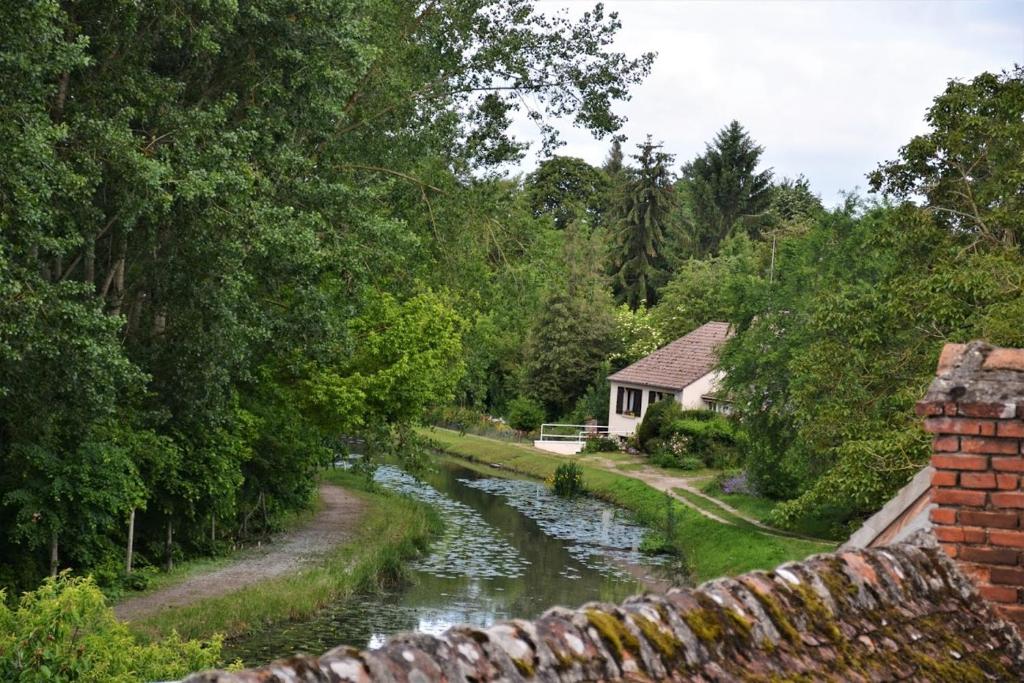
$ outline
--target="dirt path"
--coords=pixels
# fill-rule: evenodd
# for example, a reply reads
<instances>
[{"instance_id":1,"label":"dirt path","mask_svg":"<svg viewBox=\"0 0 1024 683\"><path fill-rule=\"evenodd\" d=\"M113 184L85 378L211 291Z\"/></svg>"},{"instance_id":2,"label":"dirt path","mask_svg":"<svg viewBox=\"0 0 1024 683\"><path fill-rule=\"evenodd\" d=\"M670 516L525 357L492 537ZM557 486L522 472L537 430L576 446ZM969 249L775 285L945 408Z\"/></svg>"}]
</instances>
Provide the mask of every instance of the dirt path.
<instances>
[{"instance_id":1,"label":"dirt path","mask_svg":"<svg viewBox=\"0 0 1024 683\"><path fill-rule=\"evenodd\" d=\"M128 621L145 617L166 608L183 606L200 600L229 593L250 585L291 572L350 538L359 524L365 508L365 502L340 487L330 484L321 484L319 492L323 507L309 523L280 537L261 551L219 569L186 578L180 583L134 598L127 599L114 607L117 618Z\"/></svg>"},{"instance_id":2,"label":"dirt path","mask_svg":"<svg viewBox=\"0 0 1024 683\"><path fill-rule=\"evenodd\" d=\"M676 492L677 488L709 502L724 512L753 526L763 534L782 537L796 538L832 545L828 541L774 528L722 501L702 491L696 484L708 477L696 477L676 476L649 465L639 458L635 458L633 464L642 464L641 468L625 470L619 467L623 463L592 455L583 455L578 457L587 463L610 472L637 479L664 493L703 516L719 523L736 526L736 522L704 508Z\"/></svg>"}]
</instances>

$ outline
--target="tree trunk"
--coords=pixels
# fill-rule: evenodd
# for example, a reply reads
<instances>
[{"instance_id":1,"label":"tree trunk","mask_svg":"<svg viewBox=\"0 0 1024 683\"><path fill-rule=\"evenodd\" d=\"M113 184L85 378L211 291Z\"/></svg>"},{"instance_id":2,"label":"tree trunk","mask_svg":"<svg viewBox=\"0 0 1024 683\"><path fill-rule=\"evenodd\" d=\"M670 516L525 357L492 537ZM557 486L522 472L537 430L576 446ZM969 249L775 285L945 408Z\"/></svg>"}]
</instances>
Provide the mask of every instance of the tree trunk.
<instances>
[{"instance_id":1,"label":"tree trunk","mask_svg":"<svg viewBox=\"0 0 1024 683\"><path fill-rule=\"evenodd\" d=\"M95 288L95 238L91 237L87 240L84 261L84 270L83 277L84 281Z\"/></svg>"},{"instance_id":2,"label":"tree trunk","mask_svg":"<svg viewBox=\"0 0 1024 683\"><path fill-rule=\"evenodd\" d=\"M216 540L216 513L213 513L211 519L211 544L215 544Z\"/></svg>"},{"instance_id":3,"label":"tree trunk","mask_svg":"<svg viewBox=\"0 0 1024 683\"><path fill-rule=\"evenodd\" d=\"M129 521L127 545L125 569L126 574L132 574L133 551L136 509L133 507L130 512Z\"/></svg>"},{"instance_id":4,"label":"tree trunk","mask_svg":"<svg viewBox=\"0 0 1024 683\"><path fill-rule=\"evenodd\" d=\"M165 556L165 566L164 564L165 571L171 571L173 568L173 527L172 522L168 519L166 533Z\"/></svg>"},{"instance_id":5,"label":"tree trunk","mask_svg":"<svg viewBox=\"0 0 1024 683\"><path fill-rule=\"evenodd\" d=\"M59 565L59 556L58 533L54 531L51 538L50 553L50 576L53 577L57 576Z\"/></svg>"}]
</instances>

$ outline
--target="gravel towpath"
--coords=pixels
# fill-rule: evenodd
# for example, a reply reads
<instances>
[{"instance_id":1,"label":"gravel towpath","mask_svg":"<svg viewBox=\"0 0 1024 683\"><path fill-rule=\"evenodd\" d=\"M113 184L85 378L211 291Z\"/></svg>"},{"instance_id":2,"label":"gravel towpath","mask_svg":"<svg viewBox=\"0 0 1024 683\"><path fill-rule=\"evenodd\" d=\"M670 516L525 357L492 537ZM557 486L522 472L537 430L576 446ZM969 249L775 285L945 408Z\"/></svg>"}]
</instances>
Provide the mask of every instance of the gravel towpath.
<instances>
[{"instance_id":1,"label":"gravel towpath","mask_svg":"<svg viewBox=\"0 0 1024 683\"><path fill-rule=\"evenodd\" d=\"M187 577L181 582L153 592L124 600L114 607L117 618L127 621L143 618L167 608L184 606L201 600L222 595L296 570L351 538L361 521L365 508L364 501L339 486L322 483L319 489L322 506L313 519L304 525L279 537L273 542L239 560L221 568Z\"/></svg>"}]
</instances>

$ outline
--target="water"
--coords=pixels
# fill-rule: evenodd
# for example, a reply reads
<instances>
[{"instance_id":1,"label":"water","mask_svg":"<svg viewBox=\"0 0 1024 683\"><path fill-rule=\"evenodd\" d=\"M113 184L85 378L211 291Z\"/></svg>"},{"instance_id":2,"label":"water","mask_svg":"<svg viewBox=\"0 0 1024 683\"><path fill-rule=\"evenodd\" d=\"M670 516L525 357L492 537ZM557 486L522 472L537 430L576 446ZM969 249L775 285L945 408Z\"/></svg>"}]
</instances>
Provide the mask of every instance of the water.
<instances>
[{"instance_id":1,"label":"water","mask_svg":"<svg viewBox=\"0 0 1024 683\"><path fill-rule=\"evenodd\" d=\"M391 633L414 630L437 634L456 624L488 625L499 620L516 617L533 618L555 603L574 607L591 600L618 601L644 589L640 581L657 581L659 561L636 551L645 531L625 512L590 498L568 500L552 495L544 485L533 481L486 476L448 460L439 460L437 469L418 478L390 465L378 468L376 478L382 485L433 505L445 521L445 530L422 558L412 561L413 581L399 590L356 597L330 606L307 620L282 624L225 646L226 660L239 657L250 666L299 652L320 653L341 644L376 647Z\"/></svg>"}]
</instances>

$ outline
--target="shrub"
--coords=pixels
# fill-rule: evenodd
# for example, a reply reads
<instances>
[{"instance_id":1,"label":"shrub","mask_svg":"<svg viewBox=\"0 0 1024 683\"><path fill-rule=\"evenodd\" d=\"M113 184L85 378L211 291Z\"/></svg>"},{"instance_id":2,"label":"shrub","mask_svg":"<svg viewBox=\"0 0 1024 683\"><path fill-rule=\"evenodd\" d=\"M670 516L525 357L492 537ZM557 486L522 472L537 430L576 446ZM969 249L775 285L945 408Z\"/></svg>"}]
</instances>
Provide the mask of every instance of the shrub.
<instances>
[{"instance_id":1,"label":"shrub","mask_svg":"<svg viewBox=\"0 0 1024 683\"><path fill-rule=\"evenodd\" d=\"M570 497L584 493L585 489L583 482L583 472L581 467L578 463L572 462L566 462L558 466L555 471L553 481L553 490L557 495Z\"/></svg>"},{"instance_id":2,"label":"shrub","mask_svg":"<svg viewBox=\"0 0 1024 683\"><path fill-rule=\"evenodd\" d=\"M645 452L651 453L655 450L648 443L653 439L666 436L666 426L679 419L684 412L675 400L664 399L648 407L643 419L637 428L635 434L639 448Z\"/></svg>"},{"instance_id":3,"label":"shrub","mask_svg":"<svg viewBox=\"0 0 1024 683\"><path fill-rule=\"evenodd\" d=\"M661 436L669 445L668 449L678 456L681 455L680 444L684 444L683 450L691 456L700 458L707 467L725 467L734 466L739 462L743 445L745 441L734 423L728 419L709 411L680 411L682 416L662 426Z\"/></svg>"},{"instance_id":4,"label":"shrub","mask_svg":"<svg viewBox=\"0 0 1024 683\"><path fill-rule=\"evenodd\" d=\"M191 672L216 666L220 657L221 642L219 637L208 643L181 640L176 634L165 640L144 645L138 643L125 625L117 620L92 578L71 577L65 573L56 578L48 579L36 590L23 595L14 609L8 608L0 599L0 680L9 681L127 682L179 679Z\"/></svg>"},{"instance_id":5,"label":"shrub","mask_svg":"<svg viewBox=\"0 0 1024 683\"><path fill-rule=\"evenodd\" d=\"M537 430L545 420L544 408L537 402L525 397L517 397L508 404L508 420L510 425L517 430L529 432Z\"/></svg>"},{"instance_id":6,"label":"shrub","mask_svg":"<svg viewBox=\"0 0 1024 683\"><path fill-rule=\"evenodd\" d=\"M619 452L621 450L617 438L595 437L587 439L582 450L583 453Z\"/></svg>"},{"instance_id":7,"label":"shrub","mask_svg":"<svg viewBox=\"0 0 1024 683\"><path fill-rule=\"evenodd\" d=\"M697 457L685 455L679 455L675 454L670 451L661 451L651 456L651 462L659 467L679 469L689 471L699 470L705 467L704 461Z\"/></svg>"}]
</instances>

